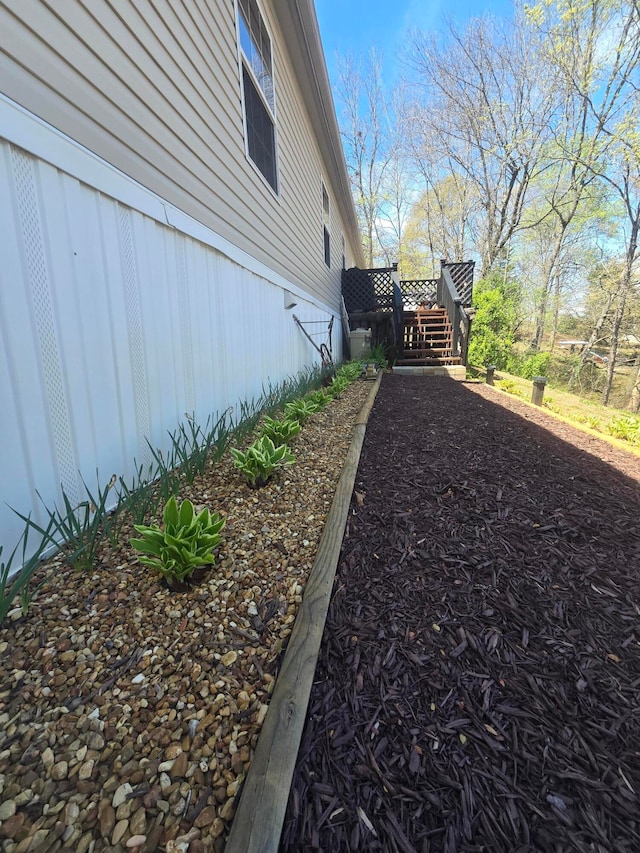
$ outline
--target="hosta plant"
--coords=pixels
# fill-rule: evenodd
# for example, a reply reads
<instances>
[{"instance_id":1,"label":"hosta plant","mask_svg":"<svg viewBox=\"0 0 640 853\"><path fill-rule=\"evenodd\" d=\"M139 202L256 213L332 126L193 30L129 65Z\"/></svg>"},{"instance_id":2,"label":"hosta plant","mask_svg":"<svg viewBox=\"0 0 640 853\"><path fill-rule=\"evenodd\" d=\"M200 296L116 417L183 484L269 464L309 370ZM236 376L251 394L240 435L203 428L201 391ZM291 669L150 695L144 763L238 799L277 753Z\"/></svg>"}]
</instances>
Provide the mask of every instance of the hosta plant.
<instances>
[{"instance_id":1,"label":"hosta plant","mask_svg":"<svg viewBox=\"0 0 640 853\"><path fill-rule=\"evenodd\" d=\"M331 397L323 390L319 389L307 395L307 400L311 402L318 407L319 410L323 408L331 401Z\"/></svg>"},{"instance_id":2,"label":"hosta plant","mask_svg":"<svg viewBox=\"0 0 640 853\"><path fill-rule=\"evenodd\" d=\"M349 379L345 376L335 376L328 390L329 395L334 398L338 396L348 387L350 383Z\"/></svg>"},{"instance_id":3,"label":"hosta plant","mask_svg":"<svg viewBox=\"0 0 640 853\"><path fill-rule=\"evenodd\" d=\"M319 406L310 400L306 399L298 399L285 404L285 419L290 420L295 420L302 422L312 414L319 410Z\"/></svg>"},{"instance_id":4,"label":"hosta plant","mask_svg":"<svg viewBox=\"0 0 640 853\"><path fill-rule=\"evenodd\" d=\"M342 365L337 371L336 376L339 379L346 379L351 382L358 378L362 371L363 366L363 362L356 360ZM372 357L366 360L379 363L386 367L386 359L382 360L376 356L377 348L372 351Z\"/></svg>"},{"instance_id":5,"label":"hosta plant","mask_svg":"<svg viewBox=\"0 0 640 853\"><path fill-rule=\"evenodd\" d=\"M301 428L299 421L286 419L282 420L276 419L266 416L263 421L261 428L261 435L266 436L271 439L276 447L281 445L286 444L300 432Z\"/></svg>"},{"instance_id":6,"label":"hosta plant","mask_svg":"<svg viewBox=\"0 0 640 853\"><path fill-rule=\"evenodd\" d=\"M212 514L206 507L197 515L190 500L185 500L178 506L175 497L171 497L166 504L163 512L164 530L158 526L133 525L140 538L131 539L132 546L146 555L139 558L141 562L149 566L161 574L170 585L175 582L183 582L189 578L197 568L214 562L213 550L221 543L220 533L226 522L217 512Z\"/></svg>"},{"instance_id":7,"label":"hosta plant","mask_svg":"<svg viewBox=\"0 0 640 853\"><path fill-rule=\"evenodd\" d=\"M295 459L286 444L276 445L267 435L258 439L244 452L235 448L230 449L236 467L244 474L249 484L253 488L264 486L272 475L276 468L293 463Z\"/></svg>"}]
</instances>

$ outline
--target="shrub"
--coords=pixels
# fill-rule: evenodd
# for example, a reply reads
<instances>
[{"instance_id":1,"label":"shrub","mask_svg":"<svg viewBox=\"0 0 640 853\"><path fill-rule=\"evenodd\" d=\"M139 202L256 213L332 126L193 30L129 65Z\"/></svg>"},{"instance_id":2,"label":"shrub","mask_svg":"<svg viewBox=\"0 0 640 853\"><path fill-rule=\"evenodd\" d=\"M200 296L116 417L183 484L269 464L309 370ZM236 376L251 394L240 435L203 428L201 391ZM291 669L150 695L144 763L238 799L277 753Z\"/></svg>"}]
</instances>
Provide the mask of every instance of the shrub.
<instances>
[{"instance_id":1,"label":"shrub","mask_svg":"<svg viewBox=\"0 0 640 853\"><path fill-rule=\"evenodd\" d=\"M131 544L135 549L152 556L142 556L139 561L159 572L168 582L183 582L190 577L197 567L214 563L213 551L221 542L220 533L226 522L217 512L212 515L206 507L196 516L192 502L184 500L179 508L174 496L167 501L163 512L164 530L157 526L133 525L142 538L131 538Z\"/></svg>"},{"instance_id":2,"label":"shrub","mask_svg":"<svg viewBox=\"0 0 640 853\"><path fill-rule=\"evenodd\" d=\"M474 295L475 316L471 329L468 358L471 363L482 367L492 363L502 370L506 368L514 342L514 319L512 307L501 288L493 279L478 283Z\"/></svg>"},{"instance_id":3,"label":"shrub","mask_svg":"<svg viewBox=\"0 0 640 853\"><path fill-rule=\"evenodd\" d=\"M245 452L235 448L230 448L235 467L244 474L249 484L253 488L264 486L272 475L276 468L291 464L296 460L285 443L276 447L273 441L266 435L251 444Z\"/></svg>"},{"instance_id":4,"label":"shrub","mask_svg":"<svg viewBox=\"0 0 640 853\"><path fill-rule=\"evenodd\" d=\"M531 379L535 376L547 376L548 374L551 361L551 354L547 352L545 353L535 353L530 355L523 364L521 370L520 375L525 378Z\"/></svg>"}]
</instances>

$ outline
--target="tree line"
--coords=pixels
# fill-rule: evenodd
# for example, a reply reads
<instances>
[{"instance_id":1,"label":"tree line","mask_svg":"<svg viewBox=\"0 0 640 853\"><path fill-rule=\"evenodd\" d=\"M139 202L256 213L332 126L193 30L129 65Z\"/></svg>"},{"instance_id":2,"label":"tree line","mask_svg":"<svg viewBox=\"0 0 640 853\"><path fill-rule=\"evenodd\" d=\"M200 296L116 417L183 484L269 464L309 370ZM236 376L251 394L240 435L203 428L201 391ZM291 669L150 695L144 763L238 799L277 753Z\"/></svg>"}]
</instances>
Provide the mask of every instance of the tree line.
<instances>
[{"instance_id":1,"label":"tree line","mask_svg":"<svg viewBox=\"0 0 640 853\"><path fill-rule=\"evenodd\" d=\"M580 315L587 344L581 348L578 373L593 346L604 341L609 349L602 401L608 403L622 335L636 328L638 232L640 224L640 0L543 0L516 8L512 19L476 18L462 28L450 21L439 33L408 32L403 56L392 59L403 68L391 91L385 83L382 54L374 49L363 59L340 57L337 106L367 263L371 267L398 261L402 278L438 276L440 258L456 261L476 258L480 280L505 293L513 337L527 333L531 352L553 347L569 314ZM640 409L640 360L632 389L632 409Z\"/></svg>"}]
</instances>

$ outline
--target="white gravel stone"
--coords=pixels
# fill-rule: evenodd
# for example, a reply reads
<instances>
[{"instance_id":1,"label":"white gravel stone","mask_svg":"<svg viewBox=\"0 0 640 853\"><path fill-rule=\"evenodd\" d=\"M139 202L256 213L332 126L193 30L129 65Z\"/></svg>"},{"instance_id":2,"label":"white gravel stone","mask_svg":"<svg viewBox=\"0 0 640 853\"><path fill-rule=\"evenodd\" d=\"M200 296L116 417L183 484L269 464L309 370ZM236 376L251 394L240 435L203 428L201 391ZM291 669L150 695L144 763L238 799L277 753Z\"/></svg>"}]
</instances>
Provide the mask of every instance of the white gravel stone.
<instances>
[{"instance_id":1,"label":"white gravel stone","mask_svg":"<svg viewBox=\"0 0 640 853\"><path fill-rule=\"evenodd\" d=\"M133 789L130 783L126 782L117 788L114 794L112 801L112 806L115 810L123 803L126 801L128 794L132 793Z\"/></svg>"}]
</instances>

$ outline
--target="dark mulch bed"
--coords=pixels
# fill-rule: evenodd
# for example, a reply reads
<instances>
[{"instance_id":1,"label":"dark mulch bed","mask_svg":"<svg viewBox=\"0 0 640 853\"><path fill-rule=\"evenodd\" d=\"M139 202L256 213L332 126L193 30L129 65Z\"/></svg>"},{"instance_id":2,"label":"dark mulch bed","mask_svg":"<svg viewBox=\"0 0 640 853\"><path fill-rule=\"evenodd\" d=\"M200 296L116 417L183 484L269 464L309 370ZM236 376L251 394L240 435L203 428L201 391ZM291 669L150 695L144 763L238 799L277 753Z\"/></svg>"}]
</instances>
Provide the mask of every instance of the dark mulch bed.
<instances>
[{"instance_id":1,"label":"dark mulch bed","mask_svg":"<svg viewBox=\"0 0 640 853\"><path fill-rule=\"evenodd\" d=\"M543 427L546 418L525 419L494 393L446 380L385 376L369 423L356 485L357 493L345 538L282 840L282 850L487 851L640 851L640 483L577 447L593 446L587 436L562 425L564 440Z\"/></svg>"}]
</instances>

